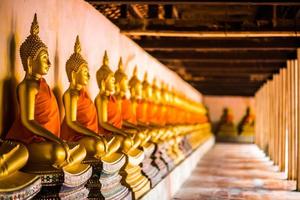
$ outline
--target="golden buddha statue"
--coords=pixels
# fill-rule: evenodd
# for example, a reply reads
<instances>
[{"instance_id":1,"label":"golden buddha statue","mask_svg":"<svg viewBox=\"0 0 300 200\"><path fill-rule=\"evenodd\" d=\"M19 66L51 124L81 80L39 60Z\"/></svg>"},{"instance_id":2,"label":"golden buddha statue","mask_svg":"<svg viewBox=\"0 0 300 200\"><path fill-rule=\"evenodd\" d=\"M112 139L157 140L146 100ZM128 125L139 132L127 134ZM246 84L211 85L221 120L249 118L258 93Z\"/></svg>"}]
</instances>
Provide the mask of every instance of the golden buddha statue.
<instances>
[{"instance_id":1,"label":"golden buddha statue","mask_svg":"<svg viewBox=\"0 0 300 200\"><path fill-rule=\"evenodd\" d=\"M122 118L122 113L121 106L118 102L115 95L115 79L114 74L109 67L108 62L108 58L106 50L103 59L103 64L97 72L97 81L100 91L95 100L96 107L98 112L98 117L100 128L105 134L106 137L111 138L118 141L123 141L122 146L122 150L125 154L133 156L138 156L138 155L143 157L143 152L142 152L136 148L140 145L140 141L136 135L137 134L132 134L123 130L122 127L123 123Z\"/></svg>"},{"instance_id":2,"label":"golden buddha statue","mask_svg":"<svg viewBox=\"0 0 300 200\"><path fill-rule=\"evenodd\" d=\"M138 107L138 120L145 124L147 124L150 130L148 131L151 135L151 141L156 144L156 150L154 156L158 162L159 162L160 158L167 166L169 171L174 167L174 163L172 159L167 155L165 141L160 140L161 136L165 134L166 129L161 126L160 122L157 121L157 117L160 113L159 104L161 97L159 92L160 92L156 85L156 78L152 81L155 83L151 85L148 80L148 76L147 71L144 75L144 79L142 83L142 100ZM161 163L156 163L161 170L163 166ZM152 86L155 85L155 87Z\"/></svg>"},{"instance_id":3,"label":"golden buddha statue","mask_svg":"<svg viewBox=\"0 0 300 200\"><path fill-rule=\"evenodd\" d=\"M253 111L254 110L249 107L247 107L246 112L239 124L238 127L238 133L242 136L254 136L255 122L255 116Z\"/></svg>"},{"instance_id":4,"label":"golden buddha statue","mask_svg":"<svg viewBox=\"0 0 300 200\"><path fill-rule=\"evenodd\" d=\"M137 122L136 109L136 100L133 104L132 106L132 101L127 96L127 95L129 91L128 78L124 71L123 66L122 59L120 58L118 69L114 74L115 80L116 89L115 94L117 101L122 110L122 128L126 128L127 131L137 134L136 141L137 139L141 140L139 145L145 149L150 148L151 144L147 142L151 139L150 134L147 134L147 130L144 127L138 126Z\"/></svg>"},{"instance_id":5,"label":"golden buddha statue","mask_svg":"<svg viewBox=\"0 0 300 200\"><path fill-rule=\"evenodd\" d=\"M233 118L233 114L231 109L229 108L224 108L223 113L219 122L217 132L218 137L219 137L223 139L234 137L238 136L237 135L237 130L235 124L234 126Z\"/></svg>"},{"instance_id":6,"label":"golden buddha statue","mask_svg":"<svg viewBox=\"0 0 300 200\"><path fill-rule=\"evenodd\" d=\"M68 165L73 164L72 161L77 160L77 151L79 157L84 158L86 154L85 149L81 146L75 147L76 152L71 151L66 143L59 138L60 134L60 120L58 108L56 100L52 92L43 78L43 76L47 74L50 67L50 64L47 47L40 39L38 35L39 29L36 16L36 14L31 27L31 34L21 46L20 51L23 67L26 72L25 78L23 80L17 87L18 100L20 107L20 115L5 138L19 141L25 143L29 151L29 161L28 166L52 165L55 168L61 168Z\"/></svg>"},{"instance_id":7,"label":"golden buddha statue","mask_svg":"<svg viewBox=\"0 0 300 200\"><path fill-rule=\"evenodd\" d=\"M147 134L147 129L142 126L138 126L137 122L136 109L136 100L136 96L131 99L127 98L126 95L128 92L128 78L123 69L122 59L120 58L118 69L115 73L116 87L116 91L115 95L119 104L121 104L122 110L123 128L126 127L126 130L137 133L140 136L138 136L141 140L140 146L143 150L145 155L145 159L143 161L141 165L142 166L142 170L147 177L150 181L152 187L158 183L161 178L160 174L157 168L151 165L152 159L150 158L155 149L155 145L149 141L152 135ZM132 88L131 92L132 91L134 95L137 94L137 95L141 94L141 86L140 88ZM136 73L137 69L135 69L133 73ZM135 80L131 79L131 84ZM136 91L139 89L140 91ZM134 103L134 107L132 107L133 105Z\"/></svg>"},{"instance_id":8,"label":"golden buddha statue","mask_svg":"<svg viewBox=\"0 0 300 200\"><path fill-rule=\"evenodd\" d=\"M129 82L129 88L131 96L130 101L131 99L131 104L133 112L136 117L137 125L143 129L147 129L147 137L149 137L144 140L145 141L149 144L152 142L147 139L151 139L151 129L153 128L148 125L147 116L147 101L145 98L147 94L143 91L142 82L138 79L137 74L137 66L135 66L132 77L131 78ZM152 173L152 178L149 174L148 178L152 181L151 182L152 187L157 184L157 183L161 178L167 174L167 167L165 163L160 159L160 155L156 155L158 156L154 156L154 162L155 166L159 169L158 174ZM150 157L148 155L148 159L143 160L143 168L147 169L143 169L144 173L151 167L147 167L147 163L148 162L150 161ZM152 89L148 83L149 87L150 92ZM152 95L152 91L151 94L149 91L148 96ZM149 151L149 154L153 154L153 152ZM151 161L148 165L150 166L152 162ZM146 75L146 79L147 77L147 73Z\"/></svg>"},{"instance_id":9,"label":"golden buddha statue","mask_svg":"<svg viewBox=\"0 0 300 200\"><path fill-rule=\"evenodd\" d=\"M179 163L183 158L184 160L184 155L181 151L179 147L179 143L181 142L182 138L183 137L178 134L182 133L177 127L167 126L166 125L166 119L164 119L164 117L160 118L162 119L159 119L161 126L165 126L164 130L165 130L163 135L161 136L160 140L163 141L167 141L167 152L174 162L175 165ZM153 90L156 94L156 96L160 96L159 100L158 105L157 105L159 109L158 113L162 113L162 116L166 116L166 112L167 106L170 102L171 99L167 91L167 88L163 83L161 89L158 88L155 82L153 84Z\"/></svg>"},{"instance_id":10,"label":"golden buddha statue","mask_svg":"<svg viewBox=\"0 0 300 200\"><path fill-rule=\"evenodd\" d=\"M118 160L122 157L122 154L113 154L120 148L120 142L116 141L117 140L107 142L105 138L99 133L97 110L93 102L90 98L85 88L88 83L90 77L87 63L80 54L81 49L79 37L77 36L74 48L74 52L68 60L66 64L66 70L70 85L63 96L63 100L66 114L62 126L62 138L67 141L72 142L76 142L84 146L87 152L87 158L103 159L107 162L114 162Z\"/></svg>"},{"instance_id":11,"label":"golden buddha statue","mask_svg":"<svg viewBox=\"0 0 300 200\"><path fill-rule=\"evenodd\" d=\"M122 141L122 152L126 154L127 158L127 163L123 171L121 172L125 180L124 184L126 184L130 187L133 192L134 198L138 198L150 189L150 184L149 180L142 175L139 165L144 159L144 152L138 148L141 143L141 141L138 134L127 131L123 128L122 109L122 105L121 101L118 101L115 95L115 89L116 89L114 73L112 71L109 66L109 62L106 50L103 59L103 64L97 72L97 81L100 91L95 100L96 107L98 112L99 122L101 127L105 133L106 137L111 137L117 140ZM123 90L127 87L127 82L123 80L123 84L118 84L117 88L119 97L125 92L119 90L121 89Z\"/></svg>"},{"instance_id":12,"label":"golden buddha statue","mask_svg":"<svg viewBox=\"0 0 300 200\"><path fill-rule=\"evenodd\" d=\"M20 111L18 117L5 138L21 142L26 145L29 153L29 158L24 170L42 176L47 176L50 174L57 174L54 176L68 176L65 180L65 184L70 184L70 188L74 186L72 182L72 178L80 177L83 184L88 179L91 173L91 169L89 165L85 165L80 163L86 156L86 151L84 147L80 145L75 146L72 150L60 137L60 119L58 107L55 97L46 82L43 76L47 74L50 68L50 64L47 47L38 36L39 30L36 14L31 26L30 34L22 44L20 48L20 53L24 70L26 71L25 77L17 87L17 93ZM66 182L70 179L70 183ZM68 173L62 173L63 171Z\"/></svg>"},{"instance_id":13,"label":"golden buddha statue","mask_svg":"<svg viewBox=\"0 0 300 200\"><path fill-rule=\"evenodd\" d=\"M86 87L90 78L88 64L81 54L80 55L81 47L78 35L74 47L74 52L70 57L66 63L66 70L70 85L64 94L63 98L66 114L62 126L62 138L71 143L78 143L85 147L87 151L87 156L84 162L92 164L93 168L93 178L89 181L93 183L88 185L90 192L89 198L111 198L112 189L106 186L107 177L114 177L110 183L114 182L116 190L123 191L123 196L118 196L121 198L125 198L129 190L119 183L119 171L125 163L125 158L123 154L117 152L121 145L120 141L113 138L105 138L100 130L96 106L87 93Z\"/></svg>"},{"instance_id":14,"label":"golden buddha statue","mask_svg":"<svg viewBox=\"0 0 300 200\"><path fill-rule=\"evenodd\" d=\"M151 136L152 143L153 142L157 143L160 136L164 133L162 129L159 129L160 125L157 122L156 115L158 114L158 110L156 104L159 100L160 96L156 93L154 94L153 88L151 84L149 83L148 79L148 75L147 71L144 75L144 79L142 83L142 100L139 102L137 110L137 114L138 122L142 125L146 125L150 128L149 133ZM156 80L154 77L154 82L156 82ZM156 95L155 97L153 96Z\"/></svg>"}]
</instances>

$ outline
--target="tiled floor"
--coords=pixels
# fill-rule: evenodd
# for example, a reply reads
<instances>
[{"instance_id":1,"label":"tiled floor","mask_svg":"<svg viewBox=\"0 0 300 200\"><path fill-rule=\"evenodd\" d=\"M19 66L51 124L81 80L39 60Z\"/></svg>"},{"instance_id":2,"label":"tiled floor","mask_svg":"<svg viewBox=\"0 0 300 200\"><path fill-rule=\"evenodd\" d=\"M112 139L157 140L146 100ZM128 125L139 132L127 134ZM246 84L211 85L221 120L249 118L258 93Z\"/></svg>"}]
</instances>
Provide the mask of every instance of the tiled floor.
<instances>
[{"instance_id":1,"label":"tiled floor","mask_svg":"<svg viewBox=\"0 0 300 200\"><path fill-rule=\"evenodd\" d=\"M218 143L212 150L205 155L194 171L191 176L184 184L179 192L175 195L174 200L300 200L300 192L294 192L297 184L293 181L287 181L285 178L285 174L278 171L277 167L273 166L272 164L256 146L251 144L232 144Z\"/></svg>"}]
</instances>

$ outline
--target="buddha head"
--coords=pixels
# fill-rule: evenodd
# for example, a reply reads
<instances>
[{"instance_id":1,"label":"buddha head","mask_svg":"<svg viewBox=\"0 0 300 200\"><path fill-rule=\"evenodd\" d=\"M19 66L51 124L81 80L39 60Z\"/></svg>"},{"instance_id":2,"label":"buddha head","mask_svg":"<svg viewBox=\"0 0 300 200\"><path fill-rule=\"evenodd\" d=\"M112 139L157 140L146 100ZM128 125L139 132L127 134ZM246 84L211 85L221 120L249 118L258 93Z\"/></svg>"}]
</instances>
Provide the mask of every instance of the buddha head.
<instances>
[{"instance_id":1,"label":"buddha head","mask_svg":"<svg viewBox=\"0 0 300 200\"><path fill-rule=\"evenodd\" d=\"M68 78L68 79L72 86L76 86L74 87L79 88L86 86L88 83L90 77L88 67L88 65L84 58L82 57L80 53L81 51L81 47L79 39L79 35L78 37L77 35L74 47L74 52L67 61L66 64L66 71Z\"/></svg>"},{"instance_id":2,"label":"buddha head","mask_svg":"<svg viewBox=\"0 0 300 200\"><path fill-rule=\"evenodd\" d=\"M167 88L168 98L169 96L169 101L168 101L170 105L174 106L173 105L175 104L175 99L174 94L173 90L174 92L174 88L169 89L171 88Z\"/></svg>"},{"instance_id":3,"label":"buddha head","mask_svg":"<svg viewBox=\"0 0 300 200\"><path fill-rule=\"evenodd\" d=\"M122 58L120 58L118 68L114 75L115 79L115 87L116 89L115 94L120 96L123 97L125 96L128 91L128 78L124 71L122 60Z\"/></svg>"},{"instance_id":4,"label":"buddha head","mask_svg":"<svg viewBox=\"0 0 300 200\"><path fill-rule=\"evenodd\" d=\"M168 89L168 85L163 82L161 82L161 99L163 104L169 104L171 99L170 100L170 95Z\"/></svg>"},{"instance_id":5,"label":"buddha head","mask_svg":"<svg viewBox=\"0 0 300 200\"><path fill-rule=\"evenodd\" d=\"M253 115L254 113L253 114L253 109L249 106L247 106L246 111L246 115L248 116L249 115Z\"/></svg>"},{"instance_id":6,"label":"buddha head","mask_svg":"<svg viewBox=\"0 0 300 200\"><path fill-rule=\"evenodd\" d=\"M30 34L22 44L20 48L20 54L22 62L23 67L26 72L27 75L39 78L40 77L47 74L49 70L51 64L49 60L48 50L47 46L43 43L38 34L39 32L39 27L37 19L37 15L35 13L33 21L31 25Z\"/></svg>"},{"instance_id":7,"label":"buddha head","mask_svg":"<svg viewBox=\"0 0 300 200\"><path fill-rule=\"evenodd\" d=\"M152 87L148 81L148 76L147 72L145 72L144 77L144 79L142 83L142 98L145 100L152 100Z\"/></svg>"},{"instance_id":8,"label":"buddha head","mask_svg":"<svg viewBox=\"0 0 300 200\"><path fill-rule=\"evenodd\" d=\"M152 84L152 89L153 95L152 93L153 99L156 103L161 103L162 97L161 90L158 86L156 77L155 79L154 77Z\"/></svg>"},{"instance_id":9,"label":"buddha head","mask_svg":"<svg viewBox=\"0 0 300 200\"><path fill-rule=\"evenodd\" d=\"M137 66L135 66L133 73L133 75L129 82L129 87L131 95L131 97L139 99L142 97L142 85L140 80L138 79L137 74Z\"/></svg>"},{"instance_id":10,"label":"buddha head","mask_svg":"<svg viewBox=\"0 0 300 200\"><path fill-rule=\"evenodd\" d=\"M228 108L226 106L223 110L223 115L227 115L228 113Z\"/></svg>"},{"instance_id":11,"label":"buddha head","mask_svg":"<svg viewBox=\"0 0 300 200\"><path fill-rule=\"evenodd\" d=\"M99 70L97 71L96 76L99 89L101 94L104 94L108 96L114 94L115 92L115 79L113 71L110 69L109 65L109 61L108 56L106 51L105 51L103 59L103 63Z\"/></svg>"}]
</instances>

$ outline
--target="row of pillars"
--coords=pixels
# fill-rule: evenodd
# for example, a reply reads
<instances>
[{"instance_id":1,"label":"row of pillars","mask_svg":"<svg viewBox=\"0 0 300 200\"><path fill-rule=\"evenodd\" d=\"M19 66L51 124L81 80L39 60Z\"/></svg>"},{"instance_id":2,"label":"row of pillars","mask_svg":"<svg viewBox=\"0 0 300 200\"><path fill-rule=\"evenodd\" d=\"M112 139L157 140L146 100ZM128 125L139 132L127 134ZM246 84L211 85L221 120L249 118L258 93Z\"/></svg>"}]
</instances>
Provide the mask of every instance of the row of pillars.
<instances>
[{"instance_id":1,"label":"row of pillars","mask_svg":"<svg viewBox=\"0 0 300 200\"><path fill-rule=\"evenodd\" d=\"M300 50L297 51L298 59L292 60L288 60L286 64L286 68L282 68L278 74L273 75L272 80L267 81L258 91L255 96L256 108L257 117L256 115L255 139L255 143L273 160L275 165L277 165L282 172L286 172L288 179L297 181L297 190L300 190L300 173L298 173L298 169L300 169L300 142L298 141L300 138L300 92L300 61Z\"/></svg>"}]
</instances>

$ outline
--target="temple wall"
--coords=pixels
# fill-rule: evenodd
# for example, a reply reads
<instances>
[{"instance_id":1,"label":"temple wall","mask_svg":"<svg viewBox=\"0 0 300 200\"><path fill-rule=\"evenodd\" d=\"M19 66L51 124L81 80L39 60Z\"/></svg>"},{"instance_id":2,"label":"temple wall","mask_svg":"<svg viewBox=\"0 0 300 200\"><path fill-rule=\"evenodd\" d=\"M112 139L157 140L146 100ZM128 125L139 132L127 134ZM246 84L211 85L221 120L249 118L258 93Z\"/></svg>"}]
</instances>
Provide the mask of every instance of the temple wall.
<instances>
[{"instance_id":1,"label":"temple wall","mask_svg":"<svg viewBox=\"0 0 300 200\"><path fill-rule=\"evenodd\" d=\"M219 121L222 114L224 108L227 107L231 108L233 112L234 122L238 123L244 115L247 107L250 106L253 110L254 108L254 98L250 97L244 97L224 96L203 96L203 100L204 104L208 107L210 115L211 120L213 124L217 123Z\"/></svg>"},{"instance_id":2,"label":"temple wall","mask_svg":"<svg viewBox=\"0 0 300 200\"><path fill-rule=\"evenodd\" d=\"M137 63L139 69L138 77L142 80L144 71L148 71L150 80L155 77L166 82L178 90L183 92L188 96L197 101L201 101L201 94L184 81L176 74L168 69L125 36L121 34L119 28L114 25L89 4L82 0L1 0L0 7L0 66L1 70L0 77L0 133L5 132L9 127L16 113L16 105L15 88L17 84L24 77L24 73L21 63L19 52L19 48L21 44L29 34L31 23L35 12L37 13L40 30L40 37L47 45L49 49L50 60L52 64L49 73L45 78L57 96L61 107L61 95L68 86L68 82L65 70L65 65L66 61L72 53L76 35L79 35L82 47L82 54L88 62L90 70L91 78L88 89L92 98L96 96L98 89L95 75L102 62L102 58L105 50L107 50L109 55L111 68L116 71L118 62L120 56L122 56L126 72L131 76L133 68Z\"/></svg>"}]
</instances>

